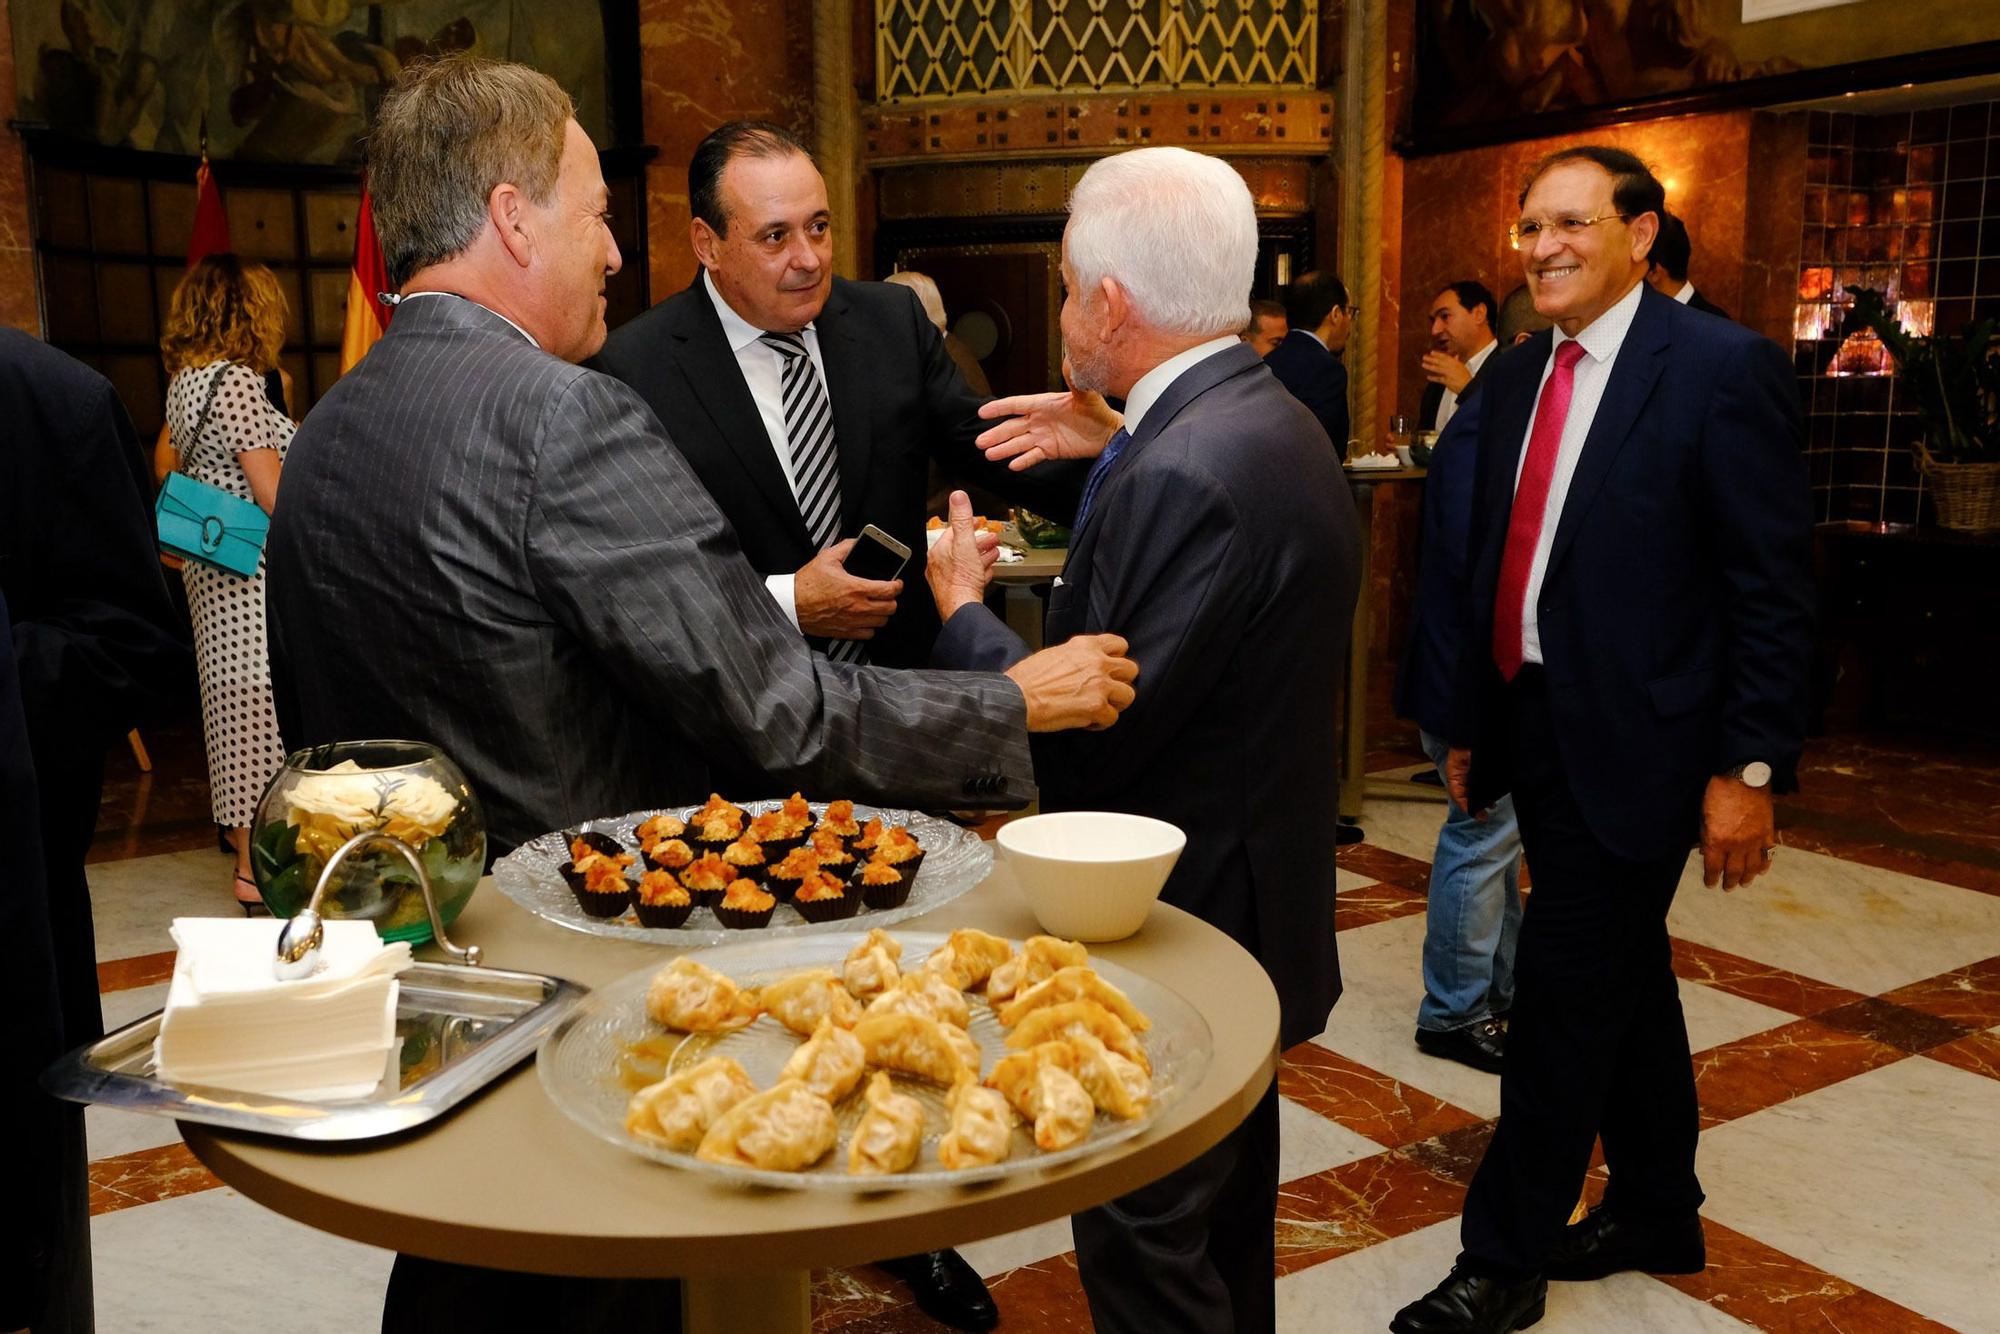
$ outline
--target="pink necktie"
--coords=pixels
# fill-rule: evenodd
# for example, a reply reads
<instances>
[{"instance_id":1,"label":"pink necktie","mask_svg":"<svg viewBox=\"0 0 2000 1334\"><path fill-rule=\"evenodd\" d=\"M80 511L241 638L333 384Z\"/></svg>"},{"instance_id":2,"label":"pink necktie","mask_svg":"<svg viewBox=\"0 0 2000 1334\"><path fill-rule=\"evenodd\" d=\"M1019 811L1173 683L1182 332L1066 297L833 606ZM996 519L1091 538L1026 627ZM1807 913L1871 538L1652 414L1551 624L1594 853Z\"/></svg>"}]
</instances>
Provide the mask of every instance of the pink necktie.
<instances>
[{"instance_id":1,"label":"pink necktie","mask_svg":"<svg viewBox=\"0 0 2000 1334\"><path fill-rule=\"evenodd\" d=\"M1585 352L1578 341L1568 340L1555 350L1554 367L1541 395L1513 501L1497 589L1492 644L1494 660L1505 679L1511 682L1524 663L1523 622L1528 582L1546 515L1549 493L1572 395L1573 369Z\"/></svg>"}]
</instances>

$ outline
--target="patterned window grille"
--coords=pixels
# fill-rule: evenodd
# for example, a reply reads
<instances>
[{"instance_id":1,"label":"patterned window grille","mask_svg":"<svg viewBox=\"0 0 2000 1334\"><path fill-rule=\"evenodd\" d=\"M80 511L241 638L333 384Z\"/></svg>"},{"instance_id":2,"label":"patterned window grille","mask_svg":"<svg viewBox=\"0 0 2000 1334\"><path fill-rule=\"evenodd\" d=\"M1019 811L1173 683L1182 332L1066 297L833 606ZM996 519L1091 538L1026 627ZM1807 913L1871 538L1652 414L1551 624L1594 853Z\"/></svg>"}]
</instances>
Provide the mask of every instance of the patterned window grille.
<instances>
[{"instance_id":1,"label":"patterned window grille","mask_svg":"<svg viewBox=\"0 0 2000 1334\"><path fill-rule=\"evenodd\" d=\"M877 0L877 95L879 102L982 97L1020 93L1085 93L1187 88L1246 90L1315 86L1319 0Z\"/></svg>"}]
</instances>

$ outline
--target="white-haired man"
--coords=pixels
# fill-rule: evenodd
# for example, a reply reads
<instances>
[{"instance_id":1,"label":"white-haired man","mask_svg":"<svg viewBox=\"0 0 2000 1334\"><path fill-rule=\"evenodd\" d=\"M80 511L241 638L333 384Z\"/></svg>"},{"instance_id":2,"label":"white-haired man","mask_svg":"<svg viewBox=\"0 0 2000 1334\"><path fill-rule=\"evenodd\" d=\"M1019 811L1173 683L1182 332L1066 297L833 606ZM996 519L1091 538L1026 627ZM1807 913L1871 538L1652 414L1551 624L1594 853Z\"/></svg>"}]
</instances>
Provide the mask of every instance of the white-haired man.
<instances>
[{"instance_id":1,"label":"white-haired man","mask_svg":"<svg viewBox=\"0 0 2000 1334\"><path fill-rule=\"evenodd\" d=\"M1323 428L1236 335L1246 321L1257 239L1251 194L1227 163L1183 150L1155 147L1095 163L1074 189L1063 246L1062 330L1076 388L1124 398L1125 420L1103 443L1050 429L1084 414L1051 411L1047 396L988 404L987 416L1041 409L990 430L988 453L1020 465L1094 453L1065 570L1049 597L1048 635L1115 629L1144 664L1135 701L1117 728L1034 749L1044 809L1107 808L1168 819L1188 832L1188 844L1162 896L1230 934L1264 964L1280 998L1282 1046L1320 1034L1340 986L1332 916L1337 786L1327 757L1338 738L1334 701L1358 588L1359 546L1352 502ZM1273 1229L1278 1186L1278 1100L1274 1084L1246 1121L1209 1152L1172 1175L1073 1220L1079 1268L1099 1331L1268 1330L1274 1326ZM951 535L938 543L927 571L944 625L936 654L944 665L991 668L1019 659L1027 650L980 602L989 566L962 496L953 496Z\"/></svg>"}]
</instances>

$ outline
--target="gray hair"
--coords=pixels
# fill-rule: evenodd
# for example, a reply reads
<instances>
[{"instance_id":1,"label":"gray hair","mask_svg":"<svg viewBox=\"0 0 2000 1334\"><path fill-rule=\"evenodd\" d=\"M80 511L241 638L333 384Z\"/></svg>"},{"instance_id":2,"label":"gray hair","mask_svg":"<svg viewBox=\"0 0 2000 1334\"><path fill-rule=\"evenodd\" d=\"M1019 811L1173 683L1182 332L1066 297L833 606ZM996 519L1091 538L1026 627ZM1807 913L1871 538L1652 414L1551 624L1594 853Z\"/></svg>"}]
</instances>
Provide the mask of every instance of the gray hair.
<instances>
[{"instance_id":1,"label":"gray hair","mask_svg":"<svg viewBox=\"0 0 2000 1334\"><path fill-rule=\"evenodd\" d=\"M382 102L368 141L368 189L390 283L398 288L419 270L459 255L470 246L485 223L488 200L498 184L513 183L538 205L550 201L557 182L567 125L574 115L572 99L550 77L528 67L458 53L410 67Z\"/></svg>"},{"instance_id":2,"label":"gray hair","mask_svg":"<svg viewBox=\"0 0 2000 1334\"><path fill-rule=\"evenodd\" d=\"M947 313L939 290L934 280L924 273L910 270L900 270L889 275L884 281L910 288L917 296L929 320L941 331L947 327Z\"/></svg>"},{"instance_id":3,"label":"gray hair","mask_svg":"<svg viewBox=\"0 0 2000 1334\"><path fill-rule=\"evenodd\" d=\"M1257 251L1257 227L1253 199L1242 177L1223 160L1178 148L1154 147L1129 151L1096 161L1072 190L1066 235L1067 255L1080 292L1092 292L1106 276L1114 279L1127 291L1140 318L1160 331L1189 335L1233 334L1246 326Z\"/></svg>"}]
</instances>

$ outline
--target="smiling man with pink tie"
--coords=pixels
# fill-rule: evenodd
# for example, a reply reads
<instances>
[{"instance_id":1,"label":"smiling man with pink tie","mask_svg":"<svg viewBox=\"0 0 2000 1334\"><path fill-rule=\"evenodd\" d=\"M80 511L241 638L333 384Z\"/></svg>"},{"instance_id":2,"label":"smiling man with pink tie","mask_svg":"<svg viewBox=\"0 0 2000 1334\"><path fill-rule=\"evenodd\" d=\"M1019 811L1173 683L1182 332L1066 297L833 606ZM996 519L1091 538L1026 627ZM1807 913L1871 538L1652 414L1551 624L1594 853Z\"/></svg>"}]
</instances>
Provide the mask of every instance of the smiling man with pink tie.
<instances>
[{"instance_id":1,"label":"smiling man with pink tie","mask_svg":"<svg viewBox=\"0 0 2000 1334\"><path fill-rule=\"evenodd\" d=\"M1615 148L1584 147L1556 153L1534 168L1512 233L1537 310L1557 325L1494 365L1483 388L1471 555L1471 619L1453 697L1446 771L1455 799L1475 813L1511 793L1534 883L1520 931L1499 1125L1466 1197L1459 1262L1440 1285L1394 1317L1399 1334L1525 1329L1543 1315L1548 1279L1588 1280L1626 1269L1687 1273L1703 1268L1695 1086L1665 920L1692 847L1699 847L1707 885L1745 886L1771 865L1774 792L1791 788L1803 738L1811 627L1810 524L1797 393L1788 356L1765 338L1690 311L1643 282L1665 200L1659 182L1639 159ZM1565 1227L1600 1136L1611 1175L1604 1205Z\"/></svg>"}]
</instances>

